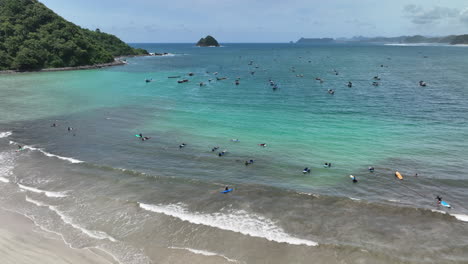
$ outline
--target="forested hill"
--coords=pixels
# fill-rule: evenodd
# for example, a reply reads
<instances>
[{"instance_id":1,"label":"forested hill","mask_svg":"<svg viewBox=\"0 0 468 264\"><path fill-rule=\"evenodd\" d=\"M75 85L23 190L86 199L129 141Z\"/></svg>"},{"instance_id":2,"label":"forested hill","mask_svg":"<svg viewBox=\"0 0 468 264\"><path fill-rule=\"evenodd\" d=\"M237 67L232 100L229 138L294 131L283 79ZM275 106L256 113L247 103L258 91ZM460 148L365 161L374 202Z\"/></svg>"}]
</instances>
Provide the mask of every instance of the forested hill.
<instances>
[{"instance_id":1,"label":"forested hill","mask_svg":"<svg viewBox=\"0 0 468 264\"><path fill-rule=\"evenodd\" d=\"M115 36L101 32L84 29L62 18L37 0L0 0L0 70L34 70L46 68L71 67L113 62L115 56L148 54L146 50L132 48Z\"/></svg>"}]
</instances>

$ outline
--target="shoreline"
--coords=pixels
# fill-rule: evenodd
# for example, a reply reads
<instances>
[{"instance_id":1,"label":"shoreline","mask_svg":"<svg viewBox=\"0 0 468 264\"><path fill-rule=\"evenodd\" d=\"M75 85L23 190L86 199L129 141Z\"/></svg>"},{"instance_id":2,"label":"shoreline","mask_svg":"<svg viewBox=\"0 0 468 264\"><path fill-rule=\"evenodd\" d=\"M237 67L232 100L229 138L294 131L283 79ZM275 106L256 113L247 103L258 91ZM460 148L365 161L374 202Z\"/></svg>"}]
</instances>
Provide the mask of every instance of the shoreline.
<instances>
[{"instance_id":1,"label":"shoreline","mask_svg":"<svg viewBox=\"0 0 468 264\"><path fill-rule=\"evenodd\" d=\"M115 57L113 62L91 65L87 65L71 67L49 68L38 70L24 71L8 70L0 71L0 75L11 74L35 73L47 72L51 72L70 71L81 70L98 69L117 66L122 66L127 64L126 60L127 58L142 57L163 56L169 53L149 53L151 54L137 55L132 55Z\"/></svg>"},{"instance_id":2,"label":"shoreline","mask_svg":"<svg viewBox=\"0 0 468 264\"><path fill-rule=\"evenodd\" d=\"M123 60L115 58L114 62L99 64L70 67L52 68L48 68L39 70L27 71L22 71L10 70L0 71L0 74L16 74L46 72L50 72L69 71L80 70L97 69L109 67L126 65L127 63Z\"/></svg>"},{"instance_id":3,"label":"shoreline","mask_svg":"<svg viewBox=\"0 0 468 264\"><path fill-rule=\"evenodd\" d=\"M15 212L1 208L0 213L0 252L4 263L28 264L26 263L48 264L71 263L96 264L117 264L113 257L104 251L94 248L86 248L78 249L70 247L59 235L44 230L39 227L30 219L25 216Z\"/></svg>"}]
</instances>

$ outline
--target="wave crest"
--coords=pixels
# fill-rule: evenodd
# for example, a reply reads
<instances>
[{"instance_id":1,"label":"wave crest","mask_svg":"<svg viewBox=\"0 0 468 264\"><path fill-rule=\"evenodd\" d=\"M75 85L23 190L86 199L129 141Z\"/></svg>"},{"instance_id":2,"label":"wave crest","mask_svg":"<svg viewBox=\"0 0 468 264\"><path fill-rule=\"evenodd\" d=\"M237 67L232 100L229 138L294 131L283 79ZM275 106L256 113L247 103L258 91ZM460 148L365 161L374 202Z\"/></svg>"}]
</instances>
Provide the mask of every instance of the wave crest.
<instances>
[{"instance_id":1,"label":"wave crest","mask_svg":"<svg viewBox=\"0 0 468 264\"><path fill-rule=\"evenodd\" d=\"M294 245L298 245L317 246L317 243L313 241L297 238L286 233L282 228L278 226L271 220L255 214L248 214L245 210L233 211L226 214L220 213L205 214L196 212L190 212L179 204L157 205L138 203L138 204L142 209L178 218L181 220L196 224L209 226L224 230L236 232L254 237L258 237L281 243L286 243Z\"/></svg>"}]
</instances>

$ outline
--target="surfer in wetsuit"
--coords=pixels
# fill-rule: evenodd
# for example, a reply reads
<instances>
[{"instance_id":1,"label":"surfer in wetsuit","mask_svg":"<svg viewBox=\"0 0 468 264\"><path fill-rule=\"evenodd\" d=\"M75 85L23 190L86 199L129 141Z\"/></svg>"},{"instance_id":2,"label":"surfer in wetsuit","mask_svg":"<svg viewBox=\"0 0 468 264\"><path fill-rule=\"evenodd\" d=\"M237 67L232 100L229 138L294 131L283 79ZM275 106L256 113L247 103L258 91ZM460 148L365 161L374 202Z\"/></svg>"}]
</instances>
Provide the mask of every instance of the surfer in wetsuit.
<instances>
[{"instance_id":1,"label":"surfer in wetsuit","mask_svg":"<svg viewBox=\"0 0 468 264\"><path fill-rule=\"evenodd\" d=\"M352 179L353 184L354 183L357 183L358 182L356 177L352 175L350 175Z\"/></svg>"},{"instance_id":2,"label":"surfer in wetsuit","mask_svg":"<svg viewBox=\"0 0 468 264\"><path fill-rule=\"evenodd\" d=\"M442 201L442 197L441 197L437 195L436 200L437 198L437 204L440 205Z\"/></svg>"},{"instance_id":3,"label":"surfer in wetsuit","mask_svg":"<svg viewBox=\"0 0 468 264\"><path fill-rule=\"evenodd\" d=\"M225 188L225 191L228 191L229 189L229 187L227 185Z\"/></svg>"},{"instance_id":4,"label":"surfer in wetsuit","mask_svg":"<svg viewBox=\"0 0 468 264\"><path fill-rule=\"evenodd\" d=\"M374 167L370 167L367 169L371 172L374 172Z\"/></svg>"}]
</instances>

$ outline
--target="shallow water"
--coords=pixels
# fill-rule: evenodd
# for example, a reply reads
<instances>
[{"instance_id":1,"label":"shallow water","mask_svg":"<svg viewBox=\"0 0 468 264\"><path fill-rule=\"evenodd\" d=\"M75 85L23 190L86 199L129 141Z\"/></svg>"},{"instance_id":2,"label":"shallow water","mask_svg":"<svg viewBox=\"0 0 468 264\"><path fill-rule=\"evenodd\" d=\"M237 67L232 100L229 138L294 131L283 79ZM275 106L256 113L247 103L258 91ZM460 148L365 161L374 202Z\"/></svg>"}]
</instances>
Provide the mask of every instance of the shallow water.
<instances>
[{"instance_id":1,"label":"shallow water","mask_svg":"<svg viewBox=\"0 0 468 264\"><path fill-rule=\"evenodd\" d=\"M428 46L307 46L280 44L233 44L217 49L178 44L134 44L152 51L171 52L172 56L132 58L126 66L74 72L32 73L0 76L0 174L0 206L27 215L43 228L60 234L72 247L98 247L110 253L122 263L230 263L343 263L463 263L468 261L467 147L468 77L463 71L467 67L468 55L464 47ZM453 208L437 208L435 195L441 195ZM236 190L226 195L218 193L227 184ZM183 84L167 76L178 76L191 80ZM140 133L152 138L143 142L133 135ZM398 170L405 176L403 181L396 180L393 175ZM270 77L280 88L274 92L268 81ZM381 79L378 88L371 85L377 74ZM358 184L351 183L350 173L358 177ZM311 174L302 174L303 167L311 168ZM332 162L332 168L323 168L323 162ZM417 86L420 79L428 83L426 87ZM368 172L368 166L375 166L375 173ZM345 86L349 80L353 82L352 89ZM18 152L16 144L27 146ZM244 160L256 160L246 167ZM335 89L335 95L328 94L327 89ZM145 83L145 78L153 78L153 82ZM216 154L228 150L222 158ZM229 77L217 82L216 77ZM241 84L233 84L238 76Z\"/></svg>"}]
</instances>

